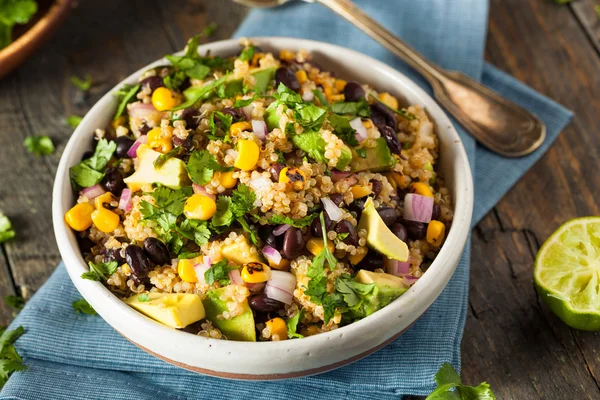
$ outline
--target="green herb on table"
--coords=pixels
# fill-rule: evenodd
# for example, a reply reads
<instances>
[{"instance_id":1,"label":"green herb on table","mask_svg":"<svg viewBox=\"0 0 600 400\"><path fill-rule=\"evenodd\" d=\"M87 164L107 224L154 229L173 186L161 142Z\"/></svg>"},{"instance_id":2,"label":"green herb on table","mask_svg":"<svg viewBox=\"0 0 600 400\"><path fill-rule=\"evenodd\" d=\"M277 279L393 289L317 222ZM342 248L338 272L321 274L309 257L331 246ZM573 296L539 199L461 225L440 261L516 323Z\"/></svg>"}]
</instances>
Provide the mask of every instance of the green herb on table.
<instances>
[{"instance_id":1,"label":"green herb on table","mask_svg":"<svg viewBox=\"0 0 600 400\"><path fill-rule=\"evenodd\" d=\"M86 75L85 79L82 79L76 76L72 76L71 79L71 83L76 87L82 91L85 92L87 91L91 88L92 84L92 79L90 75Z\"/></svg>"},{"instance_id":2,"label":"green herb on table","mask_svg":"<svg viewBox=\"0 0 600 400\"><path fill-rule=\"evenodd\" d=\"M213 22L204 28L201 34L205 37L211 37L215 32L217 27L216 23Z\"/></svg>"},{"instance_id":3,"label":"green herb on table","mask_svg":"<svg viewBox=\"0 0 600 400\"><path fill-rule=\"evenodd\" d=\"M96 315L97 315L97 313L89 303L84 299L80 299L73 302L72 301L72 306L75 311L76 312L81 314Z\"/></svg>"},{"instance_id":4,"label":"green herb on table","mask_svg":"<svg viewBox=\"0 0 600 400\"><path fill-rule=\"evenodd\" d=\"M22 363L22 359L13 344L19 337L25 333L25 329L21 326L13 330L5 330L0 337L0 390L5 385L9 377L13 372L26 370L27 366Z\"/></svg>"},{"instance_id":5,"label":"green herb on table","mask_svg":"<svg viewBox=\"0 0 600 400\"><path fill-rule=\"evenodd\" d=\"M10 296L4 296L4 300L7 305L16 310L21 310L25 304L26 301L20 296L8 295Z\"/></svg>"},{"instance_id":6,"label":"green herb on table","mask_svg":"<svg viewBox=\"0 0 600 400\"><path fill-rule=\"evenodd\" d=\"M204 277L207 284L211 285L215 282L219 282L220 286L225 286L230 283L228 263L227 259L224 259L214 264L205 272Z\"/></svg>"},{"instance_id":7,"label":"green herb on table","mask_svg":"<svg viewBox=\"0 0 600 400\"><path fill-rule=\"evenodd\" d=\"M37 156L41 156L48 155L53 153L55 149L54 145L51 139L47 136L28 136L24 141L24 145L29 152Z\"/></svg>"},{"instance_id":8,"label":"green herb on table","mask_svg":"<svg viewBox=\"0 0 600 400\"><path fill-rule=\"evenodd\" d=\"M114 273L115 273L118 267L118 263L116 261L112 261L107 263L101 262L97 263L89 262L89 271L82 274L80 278L84 279L96 281L105 281Z\"/></svg>"},{"instance_id":9,"label":"green herb on table","mask_svg":"<svg viewBox=\"0 0 600 400\"><path fill-rule=\"evenodd\" d=\"M73 188L86 187L90 187L100 182L104 176L103 169L112 157L116 149L117 145L115 141L108 142L105 138L98 140L94 154L89 158L82 161L78 164L70 168L70 178Z\"/></svg>"},{"instance_id":10,"label":"green herb on table","mask_svg":"<svg viewBox=\"0 0 600 400\"><path fill-rule=\"evenodd\" d=\"M12 225L10 221L7 216L0 212L0 244L5 242L15 237L16 232L12 229Z\"/></svg>"},{"instance_id":11,"label":"green herb on table","mask_svg":"<svg viewBox=\"0 0 600 400\"><path fill-rule=\"evenodd\" d=\"M13 41L12 34L14 26L18 24L21 25L28 23L36 12L37 12L38 8L36 1L32 0L0 0L0 50L8 46Z\"/></svg>"},{"instance_id":12,"label":"green herb on table","mask_svg":"<svg viewBox=\"0 0 600 400\"><path fill-rule=\"evenodd\" d=\"M76 115L72 115L68 117L67 116L66 122L68 125L74 128L75 128L79 125L83 118L83 117Z\"/></svg>"},{"instance_id":13,"label":"green herb on table","mask_svg":"<svg viewBox=\"0 0 600 400\"><path fill-rule=\"evenodd\" d=\"M496 398L489 385L484 382L475 387L463 385L460 377L451 364L444 363L436 375L435 380L437 384L436 390L429 395L425 400L494 400Z\"/></svg>"}]
</instances>

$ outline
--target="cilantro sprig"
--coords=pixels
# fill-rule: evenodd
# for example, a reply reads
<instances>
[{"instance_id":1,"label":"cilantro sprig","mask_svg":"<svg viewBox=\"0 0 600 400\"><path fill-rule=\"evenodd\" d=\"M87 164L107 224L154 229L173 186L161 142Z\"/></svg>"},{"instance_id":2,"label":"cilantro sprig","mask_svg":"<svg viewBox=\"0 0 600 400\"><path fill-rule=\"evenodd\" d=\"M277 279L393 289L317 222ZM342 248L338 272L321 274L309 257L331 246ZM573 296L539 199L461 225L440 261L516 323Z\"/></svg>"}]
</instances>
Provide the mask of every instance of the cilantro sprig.
<instances>
[{"instance_id":1,"label":"cilantro sprig","mask_svg":"<svg viewBox=\"0 0 600 400\"><path fill-rule=\"evenodd\" d=\"M92 79L90 75L86 75L84 79L82 79L77 76L71 76L71 83L80 90L84 92L88 91L91 88L92 84Z\"/></svg>"},{"instance_id":2,"label":"cilantro sprig","mask_svg":"<svg viewBox=\"0 0 600 400\"><path fill-rule=\"evenodd\" d=\"M24 139L24 145L29 152L37 156L41 156L48 155L53 153L55 149L53 142L51 138L47 136L30 136Z\"/></svg>"},{"instance_id":3,"label":"cilantro sprig","mask_svg":"<svg viewBox=\"0 0 600 400\"><path fill-rule=\"evenodd\" d=\"M222 166L218 163L215 157L206 150L197 150L192 153L186 166L188 172L192 181L197 184L204 185L211 181L214 174L214 172L225 172L230 170L230 168Z\"/></svg>"},{"instance_id":4,"label":"cilantro sprig","mask_svg":"<svg viewBox=\"0 0 600 400\"><path fill-rule=\"evenodd\" d=\"M276 100L275 102L271 103L267 109L267 112L274 112L281 103L294 111L294 118L300 125L307 129L316 128L320 127L325 119L327 113L326 109L320 107L313 103L305 102L300 95L287 87L281 82L278 87L277 92L274 96Z\"/></svg>"},{"instance_id":5,"label":"cilantro sprig","mask_svg":"<svg viewBox=\"0 0 600 400\"><path fill-rule=\"evenodd\" d=\"M227 286L230 282L229 273L231 270L228 266L228 260L224 259L212 265L209 269L205 271L204 277L207 284L210 285L214 284L214 282L218 282L222 286Z\"/></svg>"},{"instance_id":6,"label":"cilantro sprig","mask_svg":"<svg viewBox=\"0 0 600 400\"><path fill-rule=\"evenodd\" d=\"M36 1L32 0L0 0L0 50L8 46L12 41L12 32L15 25L28 23L38 9Z\"/></svg>"},{"instance_id":7,"label":"cilantro sprig","mask_svg":"<svg viewBox=\"0 0 600 400\"><path fill-rule=\"evenodd\" d=\"M495 400L496 398L490 387L490 385L484 382L475 387L471 386L463 385L460 377L452 365L448 363L444 363L436 375L435 380L437 384L436 390L429 395L425 400Z\"/></svg>"},{"instance_id":8,"label":"cilantro sprig","mask_svg":"<svg viewBox=\"0 0 600 400\"><path fill-rule=\"evenodd\" d=\"M211 224L216 227L228 226L237 220L241 221L244 216L254 208L254 203L256 200L256 195L246 184L240 184L233 192L231 196L220 196L217 200L217 209L215 214L211 220ZM242 226L245 225L241 222Z\"/></svg>"},{"instance_id":9,"label":"cilantro sprig","mask_svg":"<svg viewBox=\"0 0 600 400\"><path fill-rule=\"evenodd\" d=\"M286 216L278 215L277 214L270 217L267 221L268 224L273 225L279 225L286 224L292 226L296 228L303 228L310 225L314 219L320 215L316 214L310 214L306 216L299 219L294 219L290 217Z\"/></svg>"},{"instance_id":10,"label":"cilantro sprig","mask_svg":"<svg viewBox=\"0 0 600 400\"><path fill-rule=\"evenodd\" d=\"M23 297L19 296L11 295L7 295L9 296L4 296L4 300L6 304L15 310L21 310L24 306L26 301Z\"/></svg>"},{"instance_id":11,"label":"cilantro sprig","mask_svg":"<svg viewBox=\"0 0 600 400\"><path fill-rule=\"evenodd\" d=\"M208 138L212 140L221 140L226 143L231 143L232 141L229 133L229 129L232 124L233 120L233 116L230 114L225 114L220 111L215 111L210 115L209 122L210 134L207 135ZM221 122L217 125L217 120Z\"/></svg>"},{"instance_id":12,"label":"cilantro sprig","mask_svg":"<svg viewBox=\"0 0 600 400\"><path fill-rule=\"evenodd\" d=\"M25 329L21 325L19 327L13 330L5 330L0 337L0 390L4 386L11 374L16 371L22 371L27 369L27 366L23 364L21 357L13 345L16 340L25 333Z\"/></svg>"},{"instance_id":13,"label":"cilantro sprig","mask_svg":"<svg viewBox=\"0 0 600 400\"><path fill-rule=\"evenodd\" d=\"M70 168L70 177L72 185L74 189L90 187L101 181L104 176L104 172L102 172L106 165L113 155L116 149L117 145L114 141L109 142L105 139L100 139L96 146L93 156Z\"/></svg>"},{"instance_id":14,"label":"cilantro sprig","mask_svg":"<svg viewBox=\"0 0 600 400\"><path fill-rule=\"evenodd\" d=\"M115 273L118 267L118 263L115 261L111 261L109 262L101 262L97 263L89 262L89 271L82 274L80 278L84 279L96 281L106 281L111 275Z\"/></svg>"}]
</instances>

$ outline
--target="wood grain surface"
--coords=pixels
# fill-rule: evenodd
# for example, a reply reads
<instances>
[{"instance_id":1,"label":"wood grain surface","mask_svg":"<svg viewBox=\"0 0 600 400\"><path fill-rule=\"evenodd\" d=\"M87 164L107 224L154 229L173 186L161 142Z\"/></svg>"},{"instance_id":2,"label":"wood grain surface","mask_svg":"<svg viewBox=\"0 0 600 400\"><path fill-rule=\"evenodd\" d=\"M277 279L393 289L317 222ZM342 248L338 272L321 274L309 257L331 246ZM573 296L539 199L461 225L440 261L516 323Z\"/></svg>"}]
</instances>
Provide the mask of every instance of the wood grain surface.
<instances>
[{"instance_id":1,"label":"wood grain surface","mask_svg":"<svg viewBox=\"0 0 600 400\"><path fill-rule=\"evenodd\" d=\"M574 111L576 116L551 149L482 221L474 231L470 291L469 314L463 341L462 375L465 382L475 384L485 380L491 384L499 399L600 399L600 335L569 329L541 304L532 285L533 260L540 245L562 222L578 216L599 215L600 175L597 171L600 149L600 25L594 9L596 0L576 0L564 7L543 0L492 0L486 54L488 61ZM80 1L69 18L47 45L16 71L0 81L0 208L13 220L18 238L1 246L0 253L0 293L31 296L45 281L60 259L53 235L50 210L52 181L60 155L72 131L63 121L70 114L83 115L95 101L127 75L159 57L183 47L187 38L200 31L210 22L217 22L218 28L211 41L229 37L247 12L245 8L223 0L218 3L208 0L158 2L160 1ZM58 147L55 155L39 158L28 154L22 145L23 138L36 134L48 134ZM69 83L71 75L93 76L94 86L85 97ZM0 301L0 325L9 323L13 312Z\"/></svg>"}]
</instances>

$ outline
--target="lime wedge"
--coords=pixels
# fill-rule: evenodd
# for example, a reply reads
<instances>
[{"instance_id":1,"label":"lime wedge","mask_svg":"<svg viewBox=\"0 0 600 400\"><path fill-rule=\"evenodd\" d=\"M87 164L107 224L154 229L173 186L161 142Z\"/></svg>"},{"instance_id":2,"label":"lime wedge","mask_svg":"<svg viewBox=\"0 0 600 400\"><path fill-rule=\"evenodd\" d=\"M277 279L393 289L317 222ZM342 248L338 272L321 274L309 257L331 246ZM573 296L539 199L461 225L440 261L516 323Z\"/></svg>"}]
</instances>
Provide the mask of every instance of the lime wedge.
<instances>
[{"instance_id":1,"label":"lime wedge","mask_svg":"<svg viewBox=\"0 0 600 400\"><path fill-rule=\"evenodd\" d=\"M566 223L550 236L540 249L536 258L534 270L535 285L539 295L552 311L569 326L578 329L590 331L600 331L600 217L585 217L571 220Z\"/></svg>"}]
</instances>

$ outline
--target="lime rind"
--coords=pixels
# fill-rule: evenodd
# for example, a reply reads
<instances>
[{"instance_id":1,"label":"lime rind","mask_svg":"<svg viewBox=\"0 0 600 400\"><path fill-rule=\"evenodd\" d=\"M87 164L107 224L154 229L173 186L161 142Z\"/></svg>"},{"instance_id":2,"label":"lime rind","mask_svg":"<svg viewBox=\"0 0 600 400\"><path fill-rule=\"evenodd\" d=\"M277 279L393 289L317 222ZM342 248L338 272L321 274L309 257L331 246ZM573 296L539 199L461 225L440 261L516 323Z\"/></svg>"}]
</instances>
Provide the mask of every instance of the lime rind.
<instances>
[{"instance_id":1,"label":"lime rind","mask_svg":"<svg viewBox=\"0 0 600 400\"><path fill-rule=\"evenodd\" d=\"M578 329L594 331L600 330L600 217L585 217L571 220L564 224L554 233L547 240L540 249L536 258L534 270L534 277L536 288L542 299L557 316L570 326Z\"/></svg>"}]
</instances>

